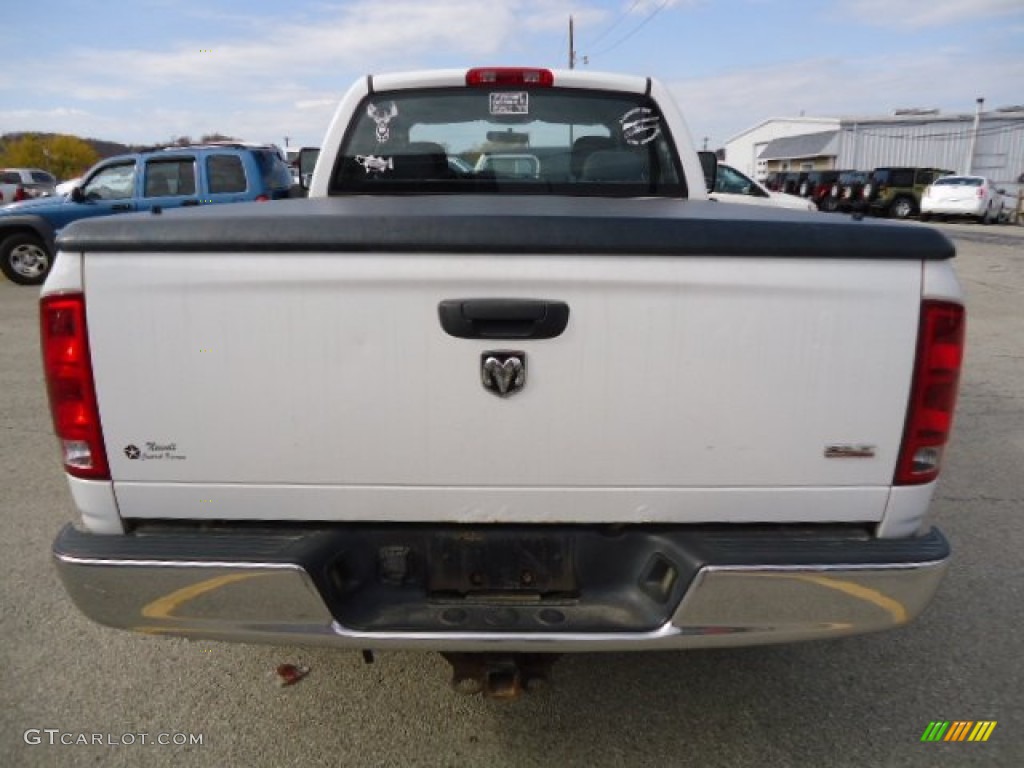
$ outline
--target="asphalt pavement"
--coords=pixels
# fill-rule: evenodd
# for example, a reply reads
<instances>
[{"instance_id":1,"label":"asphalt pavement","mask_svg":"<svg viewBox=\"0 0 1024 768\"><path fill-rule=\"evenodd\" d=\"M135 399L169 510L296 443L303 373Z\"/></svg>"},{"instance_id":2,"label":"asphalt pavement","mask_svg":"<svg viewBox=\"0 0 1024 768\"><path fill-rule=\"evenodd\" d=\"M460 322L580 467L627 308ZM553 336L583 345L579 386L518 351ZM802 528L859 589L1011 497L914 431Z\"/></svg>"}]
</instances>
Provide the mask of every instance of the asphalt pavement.
<instances>
[{"instance_id":1,"label":"asphalt pavement","mask_svg":"<svg viewBox=\"0 0 1024 768\"><path fill-rule=\"evenodd\" d=\"M245 646L135 635L95 626L73 609L49 561L52 537L73 514L51 429L40 370L35 290L0 280L0 466L7 466L0 484L0 557L5 571L0 583L0 766L588 766L1024 766L1024 386L1024 226L939 225L958 245L957 271L968 293L968 350L954 437L934 506L935 520L951 540L955 558L934 602L918 621L897 631L834 641L732 650L573 656L558 662L550 689L509 703L458 695L447 688L448 667L437 654L381 653L370 666L356 653L294 647ZM922 732L933 720L997 721L986 743L921 743ZM309 667L309 675L291 687L276 687L271 673L284 662Z\"/></svg>"}]
</instances>

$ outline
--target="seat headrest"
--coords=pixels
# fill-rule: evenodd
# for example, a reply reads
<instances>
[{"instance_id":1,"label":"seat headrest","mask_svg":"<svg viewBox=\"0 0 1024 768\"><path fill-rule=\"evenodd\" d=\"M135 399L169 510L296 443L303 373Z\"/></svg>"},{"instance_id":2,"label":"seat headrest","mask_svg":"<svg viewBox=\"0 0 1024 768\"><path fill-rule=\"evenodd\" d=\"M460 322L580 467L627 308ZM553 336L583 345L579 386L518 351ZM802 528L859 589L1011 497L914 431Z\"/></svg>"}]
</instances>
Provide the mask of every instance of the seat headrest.
<instances>
[{"instance_id":1,"label":"seat headrest","mask_svg":"<svg viewBox=\"0 0 1024 768\"><path fill-rule=\"evenodd\" d=\"M583 136L573 142L570 160L570 173L576 178L581 177L586 159L595 151L614 148L615 144L613 138L598 136Z\"/></svg>"},{"instance_id":2,"label":"seat headrest","mask_svg":"<svg viewBox=\"0 0 1024 768\"><path fill-rule=\"evenodd\" d=\"M411 142L406 147L396 150L392 156L394 165L393 172L388 174L389 178L398 179L441 179L448 178L452 175L448 165L447 154L443 146L433 142Z\"/></svg>"},{"instance_id":3,"label":"seat headrest","mask_svg":"<svg viewBox=\"0 0 1024 768\"><path fill-rule=\"evenodd\" d=\"M644 159L636 153L623 149L618 150L602 150L594 152L586 159L581 176L583 181L637 182L645 180L646 164Z\"/></svg>"}]
</instances>

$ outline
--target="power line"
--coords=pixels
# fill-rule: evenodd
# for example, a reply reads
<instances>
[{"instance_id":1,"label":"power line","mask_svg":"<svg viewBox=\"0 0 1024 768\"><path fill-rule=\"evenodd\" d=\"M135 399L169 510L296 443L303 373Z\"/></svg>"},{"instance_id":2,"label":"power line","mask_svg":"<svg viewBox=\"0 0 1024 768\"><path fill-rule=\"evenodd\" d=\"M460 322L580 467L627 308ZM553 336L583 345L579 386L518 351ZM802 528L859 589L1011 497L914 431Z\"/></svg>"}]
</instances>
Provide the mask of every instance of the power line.
<instances>
[{"instance_id":1,"label":"power line","mask_svg":"<svg viewBox=\"0 0 1024 768\"><path fill-rule=\"evenodd\" d=\"M602 55L614 49L629 39L638 32L668 5L669 0L663 0L660 5L647 15L640 23L624 36L609 46L593 53L587 55L592 56Z\"/></svg>"},{"instance_id":2,"label":"power line","mask_svg":"<svg viewBox=\"0 0 1024 768\"><path fill-rule=\"evenodd\" d=\"M605 37L633 12L642 0L634 0L631 6L619 15L618 18L599 35L593 40L589 42L592 47Z\"/></svg>"}]
</instances>

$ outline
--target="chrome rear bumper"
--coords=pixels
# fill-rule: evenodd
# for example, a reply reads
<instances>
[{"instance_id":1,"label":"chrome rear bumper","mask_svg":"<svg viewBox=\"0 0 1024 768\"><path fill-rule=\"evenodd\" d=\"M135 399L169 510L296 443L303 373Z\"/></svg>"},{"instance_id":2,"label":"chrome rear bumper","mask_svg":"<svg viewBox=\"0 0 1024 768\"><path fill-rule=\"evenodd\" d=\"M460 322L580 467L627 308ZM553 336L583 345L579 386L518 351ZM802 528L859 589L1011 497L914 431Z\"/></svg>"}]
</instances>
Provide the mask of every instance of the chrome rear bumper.
<instances>
[{"instance_id":1,"label":"chrome rear bumper","mask_svg":"<svg viewBox=\"0 0 1024 768\"><path fill-rule=\"evenodd\" d=\"M743 535L731 537L729 547L710 550L696 546L691 578L680 585L680 597L663 625L641 631L558 631L543 628L508 630L365 631L341 625L332 611L324 580L325 556L322 531L295 530L270 534L189 534L186 549L179 535L97 536L67 526L54 543L54 557L62 581L79 610L98 623L139 632L256 643L321 645L357 649L416 649L461 652L564 652L651 650L754 645L850 635L895 627L909 622L922 611L935 592L948 563L949 545L937 530L909 540L830 539L826 542L760 535L750 548L739 546ZM505 623L530 613L530 606L498 601L480 610L494 610ZM805 552L792 563L781 562L788 551Z\"/></svg>"}]
</instances>

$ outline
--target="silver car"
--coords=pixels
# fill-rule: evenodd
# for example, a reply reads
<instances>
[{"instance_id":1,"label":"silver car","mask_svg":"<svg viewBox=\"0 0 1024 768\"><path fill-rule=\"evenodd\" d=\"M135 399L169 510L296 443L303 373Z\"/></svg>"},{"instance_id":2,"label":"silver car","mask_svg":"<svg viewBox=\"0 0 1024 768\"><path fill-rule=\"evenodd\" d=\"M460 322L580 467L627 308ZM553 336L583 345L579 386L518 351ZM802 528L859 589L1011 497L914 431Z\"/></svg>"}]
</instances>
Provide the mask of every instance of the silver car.
<instances>
[{"instance_id":1,"label":"silver car","mask_svg":"<svg viewBox=\"0 0 1024 768\"><path fill-rule=\"evenodd\" d=\"M0 203L18 202L23 200L55 194L57 179L49 172L36 168L8 168L0 170Z\"/></svg>"}]
</instances>

